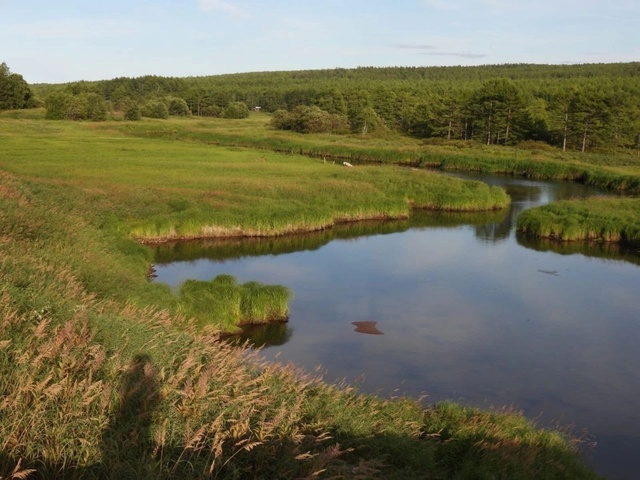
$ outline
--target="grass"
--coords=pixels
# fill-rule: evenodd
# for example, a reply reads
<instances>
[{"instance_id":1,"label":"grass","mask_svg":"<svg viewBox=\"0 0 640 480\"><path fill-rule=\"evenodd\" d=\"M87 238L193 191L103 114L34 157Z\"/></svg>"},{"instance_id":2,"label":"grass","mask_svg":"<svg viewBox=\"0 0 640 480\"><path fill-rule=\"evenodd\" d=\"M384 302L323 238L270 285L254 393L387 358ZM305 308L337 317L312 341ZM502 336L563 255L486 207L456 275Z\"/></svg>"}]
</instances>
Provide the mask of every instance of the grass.
<instances>
[{"instance_id":1,"label":"grass","mask_svg":"<svg viewBox=\"0 0 640 480\"><path fill-rule=\"evenodd\" d=\"M527 236L539 238L550 238L560 241L587 241L614 242L636 246L640 245L640 198L628 198L618 199L601 197L584 200L567 200L528 210L522 213L518 219L517 226L518 231Z\"/></svg>"},{"instance_id":2,"label":"grass","mask_svg":"<svg viewBox=\"0 0 640 480\"><path fill-rule=\"evenodd\" d=\"M591 153L565 152L543 143L525 142L518 147L488 146L476 142L435 140L423 141L388 132L364 136L360 135L302 134L286 131L273 130L268 124L270 116L263 113L253 113L249 119L230 122L218 119L177 119L166 123L160 128L150 128L149 123L121 124L119 131L128 135L150 138L171 138L198 143L232 146L242 146L292 154L298 154L340 162L345 160L353 163L396 164L427 167L445 170L456 170L515 175L539 179L570 180L600 187L620 190L633 194L640 194L640 158L633 152L624 151L603 153Z\"/></svg>"},{"instance_id":3,"label":"grass","mask_svg":"<svg viewBox=\"0 0 640 480\"><path fill-rule=\"evenodd\" d=\"M286 321L288 317L288 305L291 295L291 291L285 287L276 285L264 285L257 282L248 282L239 286L234 278L228 275L220 275L210 281L187 280L181 284L178 295L180 310L185 316L196 318L202 323L214 323L231 332L238 330L238 326L256 324L263 324L275 321Z\"/></svg>"},{"instance_id":4,"label":"grass","mask_svg":"<svg viewBox=\"0 0 640 480\"><path fill-rule=\"evenodd\" d=\"M305 157L233 147L218 147L168 138L136 138L119 134L120 123L114 122L97 125L68 122L27 121L4 120L2 137L7 149L4 161L0 160L2 169L51 183L65 183L70 190L68 202L75 202L82 197L100 225L114 229L116 234L151 242L175 239L241 236L272 236L304 231L322 230L340 222L378 218L407 218L414 209L469 211L500 209L509 204L509 198L502 189L489 187L482 183L451 178L431 172L389 167L382 169L370 166L352 169L311 160ZM144 121L146 128L161 132L167 126L161 121Z\"/></svg>"},{"instance_id":5,"label":"grass","mask_svg":"<svg viewBox=\"0 0 640 480\"><path fill-rule=\"evenodd\" d=\"M118 137L110 127L5 117L0 118L0 383L0 478L118 479L123 478L191 479L298 478L597 478L580 460L577 442L565 433L540 429L517 413L481 411L450 404L428 406L415 399L384 399L360 394L344 385L331 386L290 366L265 363L255 353L222 343L213 325L199 325L180 311L179 300L167 286L146 281L153 250L131 239L136 227L168 217L174 221L190 209L205 214L215 206L211 219L229 218L228 229L252 218L239 204L251 191L243 181L260 186L254 168L239 168L264 152L222 149L174 141ZM251 207L286 217L286 194L303 204L307 197L272 174L261 182L284 190L270 197L265 186ZM326 167L301 157L268 156L268 162L280 163L285 176L292 175L296 161L301 174ZM362 174L384 193L384 176L373 172ZM219 284L256 291L263 288L255 284L239 285L222 277ZM396 181L416 181L432 178L403 171ZM215 281L195 285L196 290L211 288ZM339 175L361 173L340 168Z\"/></svg>"}]
</instances>

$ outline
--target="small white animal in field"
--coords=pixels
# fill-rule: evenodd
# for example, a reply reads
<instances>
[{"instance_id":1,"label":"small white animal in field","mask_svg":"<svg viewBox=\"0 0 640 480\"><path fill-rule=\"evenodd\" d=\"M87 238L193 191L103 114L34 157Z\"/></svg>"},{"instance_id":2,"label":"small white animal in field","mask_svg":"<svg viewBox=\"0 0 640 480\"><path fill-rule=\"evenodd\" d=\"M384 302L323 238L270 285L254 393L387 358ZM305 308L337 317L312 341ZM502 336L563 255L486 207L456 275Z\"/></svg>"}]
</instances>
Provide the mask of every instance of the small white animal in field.
<instances>
[{"instance_id":1,"label":"small white animal in field","mask_svg":"<svg viewBox=\"0 0 640 480\"><path fill-rule=\"evenodd\" d=\"M353 165L345 161L344 163L343 161L343 165L347 167L353 167Z\"/></svg>"}]
</instances>

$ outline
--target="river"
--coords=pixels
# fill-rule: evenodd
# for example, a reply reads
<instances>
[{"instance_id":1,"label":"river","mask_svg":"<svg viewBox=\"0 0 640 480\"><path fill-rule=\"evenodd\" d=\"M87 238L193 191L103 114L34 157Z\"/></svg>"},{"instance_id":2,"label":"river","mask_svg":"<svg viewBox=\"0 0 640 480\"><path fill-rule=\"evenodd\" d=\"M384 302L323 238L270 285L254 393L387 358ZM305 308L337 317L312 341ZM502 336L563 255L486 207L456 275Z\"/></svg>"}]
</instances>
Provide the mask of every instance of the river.
<instances>
[{"instance_id":1,"label":"river","mask_svg":"<svg viewBox=\"0 0 640 480\"><path fill-rule=\"evenodd\" d=\"M293 290L289 323L253 331L253 342L264 345L263 355L268 359L294 363L313 371L319 365L327 382L345 379L365 392L395 395L425 396L427 403L448 399L480 407L514 406L541 425L573 426L573 434L584 435L586 460L609 479L636 479L640 468L640 410L637 404L640 392L640 251L609 245L562 245L519 238L514 232L515 220L522 210L560 199L592 196L603 193L574 183L532 181L508 177L461 175L505 187L512 198L510 210L497 213L462 214L418 212L408 221L356 224L308 235L281 238L214 241L169 245L158 248L156 264L157 280L175 286L187 279L208 280L224 272L243 282L252 280L285 285Z\"/></svg>"}]
</instances>

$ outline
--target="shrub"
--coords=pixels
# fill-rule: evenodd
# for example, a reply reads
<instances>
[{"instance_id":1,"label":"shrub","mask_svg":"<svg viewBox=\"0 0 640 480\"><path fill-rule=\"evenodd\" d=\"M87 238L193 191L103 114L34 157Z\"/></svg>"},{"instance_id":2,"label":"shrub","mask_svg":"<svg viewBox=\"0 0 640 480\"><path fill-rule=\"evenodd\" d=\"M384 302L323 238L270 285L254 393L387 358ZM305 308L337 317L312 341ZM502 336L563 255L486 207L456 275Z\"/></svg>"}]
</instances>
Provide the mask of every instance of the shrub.
<instances>
[{"instance_id":1,"label":"shrub","mask_svg":"<svg viewBox=\"0 0 640 480\"><path fill-rule=\"evenodd\" d=\"M187 116L191 114L188 106L185 100L181 98L171 98L168 103L168 110L170 115L179 116Z\"/></svg>"},{"instance_id":2,"label":"shrub","mask_svg":"<svg viewBox=\"0 0 640 480\"><path fill-rule=\"evenodd\" d=\"M86 119L93 121L105 121L107 117L107 112L108 110L107 105L103 97L95 93L90 93L88 94L84 94L86 104L84 113Z\"/></svg>"},{"instance_id":3,"label":"shrub","mask_svg":"<svg viewBox=\"0 0 640 480\"><path fill-rule=\"evenodd\" d=\"M46 98L45 103L46 111L45 118L55 120L63 120L67 118L67 110L71 101L71 95L66 93L61 92L59 93L52 93Z\"/></svg>"},{"instance_id":4,"label":"shrub","mask_svg":"<svg viewBox=\"0 0 640 480\"><path fill-rule=\"evenodd\" d=\"M167 119L169 116L169 111L166 105L162 101L158 100L150 100L144 104L141 112L142 116L152 118Z\"/></svg>"},{"instance_id":5,"label":"shrub","mask_svg":"<svg viewBox=\"0 0 640 480\"><path fill-rule=\"evenodd\" d=\"M219 117L221 116L223 111L222 107L221 107L217 105L210 105L208 106L202 107L200 111L201 116L212 117Z\"/></svg>"},{"instance_id":6,"label":"shrub","mask_svg":"<svg viewBox=\"0 0 640 480\"><path fill-rule=\"evenodd\" d=\"M224 118L237 119L245 118L249 116L249 109L247 105L243 102L230 102L224 110L222 115Z\"/></svg>"},{"instance_id":7,"label":"shrub","mask_svg":"<svg viewBox=\"0 0 640 480\"><path fill-rule=\"evenodd\" d=\"M124 110L124 119L130 121L137 121L142 118L142 114L139 105L136 103L132 103Z\"/></svg>"},{"instance_id":8,"label":"shrub","mask_svg":"<svg viewBox=\"0 0 640 480\"><path fill-rule=\"evenodd\" d=\"M65 92L50 94L45 103L46 111L46 119L64 120L81 120L102 121L106 120L108 108L106 102L99 94L93 93L82 93L75 95Z\"/></svg>"},{"instance_id":9,"label":"shrub","mask_svg":"<svg viewBox=\"0 0 640 480\"><path fill-rule=\"evenodd\" d=\"M316 106L305 106L301 105L296 107L290 112L279 110L275 112L272 118L271 123L275 128L285 130L292 130L301 133L347 133L349 130L349 125L346 117L338 114L332 114L325 111Z\"/></svg>"}]
</instances>

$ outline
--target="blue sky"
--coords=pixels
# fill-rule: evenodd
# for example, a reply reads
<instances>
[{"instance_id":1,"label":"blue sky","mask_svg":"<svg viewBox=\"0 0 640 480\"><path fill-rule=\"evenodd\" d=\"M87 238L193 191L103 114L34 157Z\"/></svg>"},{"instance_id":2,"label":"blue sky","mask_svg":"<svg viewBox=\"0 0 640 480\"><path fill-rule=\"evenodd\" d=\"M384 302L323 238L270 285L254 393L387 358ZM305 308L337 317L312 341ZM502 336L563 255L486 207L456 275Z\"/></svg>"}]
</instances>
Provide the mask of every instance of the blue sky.
<instances>
[{"instance_id":1,"label":"blue sky","mask_svg":"<svg viewBox=\"0 0 640 480\"><path fill-rule=\"evenodd\" d=\"M456 1L434 0L298 0L111 0L107 1L51 0L0 0L0 62L5 61L12 71L22 74L29 83L52 83L142 75L191 76L242 72L368 66L474 65L508 63L582 63L640 61L640 0L466 0Z\"/></svg>"}]
</instances>

